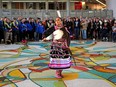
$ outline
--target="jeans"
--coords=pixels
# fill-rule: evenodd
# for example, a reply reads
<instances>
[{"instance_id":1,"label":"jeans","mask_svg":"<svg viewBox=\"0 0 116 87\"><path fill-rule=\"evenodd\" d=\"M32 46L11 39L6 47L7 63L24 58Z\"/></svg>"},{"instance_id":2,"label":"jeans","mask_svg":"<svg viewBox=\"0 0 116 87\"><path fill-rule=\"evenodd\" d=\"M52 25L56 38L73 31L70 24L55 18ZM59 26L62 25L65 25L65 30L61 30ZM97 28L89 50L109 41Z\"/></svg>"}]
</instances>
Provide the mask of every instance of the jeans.
<instances>
[{"instance_id":1,"label":"jeans","mask_svg":"<svg viewBox=\"0 0 116 87\"><path fill-rule=\"evenodd\" d=\"M75 37L77 40L80 34L80 29L79 28L75 28Z\"/></svg>"},{"instance_id":2,"label":"jeans","mask_svg":"<svg viewBox=\"0 0 116 87\"><path fill-rule=\"evenodd\" d=\"M39 33L37 32L35 32L35 40L38 41L39 41Z\"/></svg>"},{"instance_id":3,"label":"jeans","mask_svg":"<svg viewBox=\"0 0 116 87\"><path fill-rule=\"evenodd\" d=\"M87 39L87 30L81 30L82 32L82 37L83 39Z\"/></svg>"},{"instance_id":4,"label":"jeans","mask_svg":"<svg viewBox=\"0 0 116 87\"><path fill-rule=\"evenodd\" d=\"M112 32L112 41L115 42L116 42L116 32Z\"/></svg>"}]
</instances>

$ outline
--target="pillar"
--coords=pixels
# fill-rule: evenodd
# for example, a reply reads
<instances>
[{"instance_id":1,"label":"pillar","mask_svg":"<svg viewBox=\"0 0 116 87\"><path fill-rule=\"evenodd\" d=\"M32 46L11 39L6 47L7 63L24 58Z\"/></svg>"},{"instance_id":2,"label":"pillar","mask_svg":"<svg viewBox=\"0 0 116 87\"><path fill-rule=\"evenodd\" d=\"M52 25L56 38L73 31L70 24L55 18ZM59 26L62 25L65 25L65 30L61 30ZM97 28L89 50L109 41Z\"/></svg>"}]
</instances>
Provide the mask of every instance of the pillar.
<instances>
[{"instance_id":1,"label":"pillar","mask_svg":"<svg viewBox=\"0 0 116 87\"><path fill-rule=\"evenodd\" d=\"M48 0L46 0L46 11L48 11Z\"/></svg>"},{"instance_id":2,"label":"pillar","mask_svg":"<svg viewBox=\"0 0 116 87\"><path fill-rule=\"evenodd\" d=\"M67 16L70 16L70 0L67 0L67 5L66 6L67 12Z\"/></svg>"},{"instance_id":3,"label":"pillar","mask_svg":"<svg viewBox=\"0 0 116 87\"><path fill-rule=\"evenodd\" d=\"M0 0L0 9L1 7L0 12L0 18L2 15L2 6L3 8L2 0Z\"/></svg>"},{"instance_id":4,"label":"pillar","mask_svg":"<svg viewBox=\"0 0 116 87\"><path fill-rule=\"evenodd\" d=\"M8 2L8 5L7 3L8 7L6 8L11 9L12 9L12 5L11 7L12 2Z\"/></svg>"},{"instance_id":5,"label":"pillar","mask_svg":"<svg viewBox=\"0 0 116 87\"><path fill-rule=\"evenodd\" d=\"M115 6L116 4L116 0L106 0L107 9L109 10L113 10L113 17L116 18L116 10Z\"/></svg>"},{"instance_id":6,"label":"pillar","mask_svg":"<svg viewBox=\"0 0 116 87\"><path fill-rule=\"evenodd\" d=\"M24 7L24 11L26 8L26 2L23 3Z\"/></svg>"},{"instance_id":7,"label":"pillar","mask_svg":"<svg viewBox=\"0 0 116 87\"><path fill-rule=\"evenodd\" d=\"M39 2L37 2L36 5L36 9L39 10L40 9L39 6Z\"/></svg>"},{"instance_id":8,"label":"pillar","mask_svg":"<svg viewBox=\"0 0 116 87\"><path fill-rule=\"evenodd\" d=\"M0 8L2 8L3 7L2 0L0 0Z\"/></svg>"}]
</instances>

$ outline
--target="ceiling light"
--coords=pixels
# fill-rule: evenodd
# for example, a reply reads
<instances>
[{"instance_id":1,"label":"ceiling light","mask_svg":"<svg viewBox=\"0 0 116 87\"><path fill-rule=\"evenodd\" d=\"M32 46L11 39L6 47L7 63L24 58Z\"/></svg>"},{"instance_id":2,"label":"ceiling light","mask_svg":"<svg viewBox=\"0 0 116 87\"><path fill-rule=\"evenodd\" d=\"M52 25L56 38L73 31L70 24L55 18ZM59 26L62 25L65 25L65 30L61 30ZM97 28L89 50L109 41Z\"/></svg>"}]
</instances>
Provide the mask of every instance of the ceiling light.
<instances>
[{"instance_id":1,"label":"ceiling light","mask_svg":"<svg viewBox=\"0 0 116 87\"><path fill-rule=\"evenodd\" d=\"M107 5L102 2L98 0L96 0L96 1L105 6Z\"/></svg>"}]
</instances>

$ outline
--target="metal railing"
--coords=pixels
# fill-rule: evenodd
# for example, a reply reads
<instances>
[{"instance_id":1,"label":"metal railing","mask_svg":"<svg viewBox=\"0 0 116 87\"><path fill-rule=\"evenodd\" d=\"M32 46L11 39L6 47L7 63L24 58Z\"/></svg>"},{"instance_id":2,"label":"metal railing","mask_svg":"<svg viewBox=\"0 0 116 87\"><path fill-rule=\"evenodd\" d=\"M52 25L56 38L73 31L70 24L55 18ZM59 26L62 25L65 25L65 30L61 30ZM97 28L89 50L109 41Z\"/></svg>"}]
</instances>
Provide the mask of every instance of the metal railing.
<instances>
[{"instance_id":1,"label":"metal railing","mask_svg":"<svg viewBox=\"0 0 116 87\"><path fill-rule=\"evenodd\" d=\"M24 10L20 9L10 9L12 10L8 9L0 9L0 17L7 17L11 19L14 17L22 16L27 18L30 17L36 18L39 17L43 19L49 17L56 18L57 16L56 10L47 10L49 11L43 10L36 10L28 9ZM104 18L102 17L107 18L105 17L109 18L112 18L113 16L113 11L111 10L74 10L72 11L71 9L70 14L70 16L73 17L81 17L79 16L86 17L99 17ZM61 10L60 13L61 11L61 16L64 17L68 16L67 15L67 11L65 10Z\"/></svg>"}]
</instances>

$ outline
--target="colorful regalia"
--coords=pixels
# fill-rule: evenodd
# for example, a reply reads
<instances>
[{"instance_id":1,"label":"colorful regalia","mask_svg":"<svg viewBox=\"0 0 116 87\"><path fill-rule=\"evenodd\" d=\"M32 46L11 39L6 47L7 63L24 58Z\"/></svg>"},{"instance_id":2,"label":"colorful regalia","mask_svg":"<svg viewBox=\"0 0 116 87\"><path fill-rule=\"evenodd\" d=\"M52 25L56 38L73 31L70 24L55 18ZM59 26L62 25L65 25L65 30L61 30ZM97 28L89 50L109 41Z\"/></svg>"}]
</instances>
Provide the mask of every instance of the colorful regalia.
<instances>
[{"instance_id":1,"label":"colorful regalia","mask_svg":"<svg viewBox=\"0 0 116 87\"><path fill-rule=\"evenodd\" d=\"M69 41L70 43L69 39L70 40L69 32L63 27L61 28L55 28L52 34L52 41L50 53L50 59L49 68L54 69L65 69L70 68L71 64L71 56L69 46Z\"/></svg>"}]
</instances>

